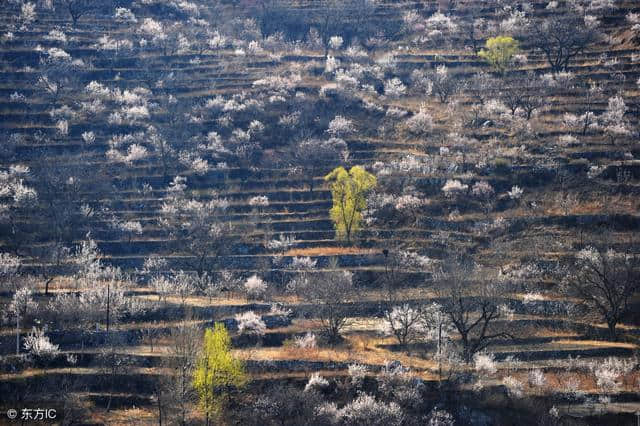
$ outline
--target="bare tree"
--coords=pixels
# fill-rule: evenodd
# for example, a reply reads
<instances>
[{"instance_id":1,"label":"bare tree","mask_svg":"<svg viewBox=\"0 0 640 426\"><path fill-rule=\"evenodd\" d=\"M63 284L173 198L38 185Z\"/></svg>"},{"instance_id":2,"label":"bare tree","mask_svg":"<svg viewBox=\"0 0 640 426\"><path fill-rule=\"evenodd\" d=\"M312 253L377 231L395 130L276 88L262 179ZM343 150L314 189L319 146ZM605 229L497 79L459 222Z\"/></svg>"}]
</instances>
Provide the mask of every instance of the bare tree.
<instances>
[{"instance_id":1,"label":"bare tree","mask_svg":"<svg viewBox=\"0 0 640 426\"><path fill-rule=\"evenodd\" d=\"M562 13L555 13L532 24L532 40L535 47L544 54L553 72L566 71L572 59L583 52L598 39L599 34L596 26L587 22L587 17L573 10L567 10Z\"/></svg>"},{"instance_id":2,"label":"bare tree","mask_svg":"<svg viewBox=\"0 0 640 426\"><path fill-rule=\"evenodd\" d=\"M548 100L547 97L550 88L543 79L538 76L534 72L530 71L525 74L514 78L503 80L500 89L500 98L513 116L518 113L528 120L532 118L535 112L543 107Z\"/></svg>"},{"instance_id":3,"label":"bare tree","mask_svg":"<svg viewBox=\"0 0 640 426\"><path fill-rule=\"evenodd\" d=\"M309 192L313 192L314 186L314 180L317 176L321 176L348 157L348 149L344 140L337 138L332 138L328 140L308 139L301 142L292 144L289 150L291 170L292 173L302 175L307 182L309 187Z\"/></svg>"},{"instance_id":4,"label":"bare tree","mask_svg":"<svg viewBox=\"0 0 640 426\"><path fill-rule=\"evenodd\" d=\"M340 333L349 322L351 310L348 304L356 299L358 293L353 281L352 274L348 271L338 271L337 259L332 258L327 271L324 271L308 274L304 280L298 280L293 290L306 300L311 306L311 313L317 316L321 322L329 342L334 343L340 341Z\"/></svg>"},{"instance_id":5,"label":"bare tree","mask_svg":"<svg viewBox=\"0 0 640 426\"><path fill-rule=\"evenodd\" d=\"M469 45L476 56L481 49L483 40L487 30L487 20L481 16L481 8L477 7L472 2L468 11L468 15L464 17L460 21L460 29L461 35L465 37L465 44Z\"/></svg>"},{"instance_id":6,"label":"bare tree","mask_svg":"<svg viewBox=\"0 0 640 426\"><path fill-rule=\"evenodd\" d=\"M53 281L61 272L61 267L70 259L71 250L58 242L54 242L52 245L44 247L40 257L43 261L41 268L41 274L45 282L45 295L49 295L49 286Z\"/></svg>"},{"instance_id":7,"label":"bare tree","mask_svg":"<svg viewBox=\"0 0 640 426\"><path fill-rule=\"evenodd\" d=\"M432 94L438 98L441 103L445 103L459 92L462 87L462 80L457 76L452 74L445 65L441 65L434 70L432 70L426 74L426 79L432 84Z\"/></svg>"},{"instance_id":8,"label":"bare tree","mask_svg":"<svg viewBox=\"0 0 640 426\"><path fill-rule=\"evenodd\" d=\"M108 394L107 406L105 408L106 411L110 411L113 398L118 386L118 380L127 372L130 362L129 357L125 354L121 353L121 348L125 343L122 337L117 335L107 335L107 345L101 349L96 361L103 375L103 379L106 383L107 388L109 389Z\"/></svg>"},{"instance_id":9,"label":"bare tree","mask_svg":"<svg viewBox=\"0 0 640 426\"><path fill-rule=\"evenodd\" d=\"M561 288L570 296L577 297L589 312L595 313L606 322L612 339L618 339L617 325L631 309L630 300L640 289L640 256L628 248L618 251L612 248L608 237L604 237L598 244L588 246L577 253L567 262L562 274ZM632 248L632 243L627 246Z\"/></svg>"},{"instance_id":10,"label":"bare tree","mask_svg":"<svg viewBox=\"0 0 640 426\"><path fill-rule=\"evenodd\" d=\"M59 0L62 5L68 12L73 22L73 26L77 26L78 21L81 17L86 15L96 8L98 4L93 0Z\"/></svg>"},{"instance_id":11,"label":"bare tree","mask_svg":"<svg viewBox=\"0 0 640 426\"><path fill-rule=\"evenodd\" d=\"M70 246L87 232L90 222L99 218L104 212L104 194L111 190L110 180L104 167L86 163L86 158L83 154L77 163L71 164L62 157L53 157L46 155L42 155L34 165L34 176L38 183L38 214L45 219L46 227L39 230L57 245Z\"/></svg>"},{"instance_id":12,"label":"bare tree","mask_svg":"<svg viewBox=\"0 0 640 426\"><path fill-rule=\"evenodd\" d=\"M500 298L500 289L497 280L493 280L483 272L470 259L454 258L444 262L437 289L438 294L442 299L442 310L448 316L460 338L463 359L469 364L475 354L487 348L495 339L512 337L507 333L496 330L493 326L497 320L501 319Z\"/></svg>"},{"instance_id":13,"label":"bare tree","mask_svg":"<svg viewBox=\"0 0 640 426\"><path fill-rule=\"evenodd\" d=\"M480 115L483 111L486 102L492 98L494 91L494 87L498 86L498 81L489 74L484 72L480 72L473 75L466 83L466 91L474 102L474 106L472 108L473 117L472 124L475 126L480 126L481 122Z\"/></svg>"},{"instance_id":14,"label":"bare tree","mask_svg":"<svg viewBox=\"0 0 640 426\"><path fill-rule=\"evenodd\" d=\"M169 339L170 343L169 350L170 357L166 357L165 365L169 370L169 374L161 378L156 388L156 394L159 424L162 424L165 415L170 415L171 421L165 420L167 424L174 422L184 426L188 424L188 417L189 407L195 400L195 394L192 384L194 367L199 348L197 343L202 340L201 331L189 324L189 317L172 330Z\"/></svg>"},{"instance_id":15,"label":"bare tree","mask_svg":"<svg viewBox=\"0 0 640 426\"><path fill-rule=\"evenodd\" d=\"M318 5L317 18L316 17L317 28L321 38L324 49L324 54L327 58L329 51L331 37L337 34L344 25L345 21L345 2L333 0L321 0Z\"/></svg>"}]
</instances>

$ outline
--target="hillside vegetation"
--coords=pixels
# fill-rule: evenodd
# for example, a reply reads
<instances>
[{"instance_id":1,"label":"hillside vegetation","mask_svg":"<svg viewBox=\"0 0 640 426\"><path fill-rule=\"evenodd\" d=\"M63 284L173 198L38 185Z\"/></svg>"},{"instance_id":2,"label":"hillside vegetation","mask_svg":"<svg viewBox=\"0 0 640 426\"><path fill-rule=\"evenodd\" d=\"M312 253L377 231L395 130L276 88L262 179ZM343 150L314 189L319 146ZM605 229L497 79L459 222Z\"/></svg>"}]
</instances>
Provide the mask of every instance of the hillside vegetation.
<instances>
[{"instance_id":1,"label":"hillside vegetation","mask_svg":"<svg viewBox=\"0 0 640 426\"><path fill-rule=\"evenodd\" d=\"M59 424L358 425L635 425L640 407L640 242L640 4L634 0L439 0L191 0L5 0L0 13L0 424L34 420L20 410L50 404ZM18 410L15 421L4 416L9 408Z\"/></svg>"}]
</instances>

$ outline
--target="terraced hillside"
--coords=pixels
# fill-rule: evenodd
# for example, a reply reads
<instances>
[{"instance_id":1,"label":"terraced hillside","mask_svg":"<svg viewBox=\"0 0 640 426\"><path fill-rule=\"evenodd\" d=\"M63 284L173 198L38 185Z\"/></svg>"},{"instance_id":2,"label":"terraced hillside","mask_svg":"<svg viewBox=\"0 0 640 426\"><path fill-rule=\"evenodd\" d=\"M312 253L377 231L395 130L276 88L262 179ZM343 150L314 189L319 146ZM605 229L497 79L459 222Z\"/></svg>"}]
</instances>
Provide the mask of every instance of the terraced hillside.
<instances>
[{"instance_id":1,"label":"terraced hillside","mask_svg":"<svg viewBox=\"0 0 640 426\"><path fill-rule=\"evenodd\" d=\"M638 366L639 208L640 4L622 0L520 1L241 1L217 2L150 0L103 2L55 1L7 1L0 12L1 246L0 408L28 407L31 401L45 401L63 412L67 424L443 424L634 424L640 405ZM209 384L209 401L193 377L203 364L202 330L222 322L230 334L233 356L243 361L246 382ZM358 194L358 172L376 183Z\"/></svg>"}]
</instances>

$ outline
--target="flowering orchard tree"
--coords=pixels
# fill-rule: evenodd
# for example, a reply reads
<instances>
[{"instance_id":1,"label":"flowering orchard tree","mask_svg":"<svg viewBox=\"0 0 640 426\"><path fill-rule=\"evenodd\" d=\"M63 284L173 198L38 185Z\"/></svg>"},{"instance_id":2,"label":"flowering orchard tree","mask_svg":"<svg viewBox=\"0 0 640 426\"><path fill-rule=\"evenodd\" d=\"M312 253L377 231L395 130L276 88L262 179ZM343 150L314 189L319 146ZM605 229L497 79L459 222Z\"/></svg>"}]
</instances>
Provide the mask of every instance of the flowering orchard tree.
<instances>
[{"instance_id":1,"label":"flowering orchard tree","mask_svg":"<svg viewBox=\"0 0 640 426\"><path fill-rule=\"evenodd\" d=\"M23 2L20 6L20 13L18 17L18 21L21 25L21 29L26 29L29 25L36 21L37 17L36 4L32 2Z\"/></svg>"},{"instance_id":2,"label":"flowering orchard tree","mask_svg":"<svg viewBox=\"0 0 640 426\"><path fill-rule=\"evenodd\" d=\"M321 420L320 424L342 424L380 426L400 426L403 422L405 415L403 410L400 405L395 402L387 402L376 400L376 398L366 393L361 393L357 398L343 407L338 409L335 403L326 403L320 406L316 410L316 414Z\"/></svg>"},{"instance_id":3,"label":"flowering orchard tree","mask_svg":"<svg viewBox=\"0 0 640 426\"><path fill-rule=\"evenodd\" d=\"M24 325L28 318L33 316L37 308L37 304L33 299L33 293L31 289L26 286L15 291L7 310L3 315L9 318L2 318L8 320L12 318L15 322L16 328L16 354L19 354L20 350L20 327Z\"/></svg>"},{"instance_id":4,"label":"flowering orchard tree","mask_svg":"<svg viewBox=\"0 0 640 426\"><path fill-rule=\"evenodd\" d=\"M223 219L230 202L214 194L209 200L199 200L190 197L187 191L186 178L177 176L169 185L160 213L159 223L168 233L172 243L181 251L185 252L193 258L193 266L200 277L210 268L228 248L231 225Z\"/></svg>"},{"instance_id":5,"label":"flowering orchard tree","mask_svg":"<svg viewBox=\"0 0 640 426\"><path fill-rule=\"evenodd\" d=\"M19 274L20 269L22 266L22 259L19 257L9 253L0 253L0 285L4 286L7 285L15 285L15 279Z\"/></svg>"},{"instance_id":6,"label":"flowering orchard tree","mask_svg":"<svg viewBox=\"0 0 640 426\"><path fill-rule=\"evenodd\" d=\"M635 369L635 364L632 360L613 357L608 357L603 361L599 360L595 362L590 363L588 367L591 371L595 379L596 385L600 391L605 397L606 402L609 397L605 396L620 391L624 384L625 376Z\"/></svg>"},{"instance_id":7,"label":"flowering orchard tree","mask_svg":"<svg viewBox=\"0 0 640 426\"><path fill-rule=\"evenodd\" d=\"M614 144L617 139L631 136L632 133L630 123L625 118L628 108L624 100L621 96L617 96L609 98L607 108L600 118L605 134L607 134L612 145Z\"/></svg>"},{"instance_id":8,"label":"flowering orchard tree","mask_svg":"<svg viewBox=\"0 0 640 426\"><path fill-rule=\"evenodd\" d=\"M15 235L17 231L17 216L22 211L35 205L38 199L36 191L24 182L30 175L30 171L29 167L21 165L12 165L8 170L0 171L0 201L0 223L6 223L10 228L10 233Z\"/></svg>"},{"instance_id":9,"label":"flowering orchard tree","mask_svg":"<svg viewBox=\"0 0 640 426\"><path fill-rule=\"evenodd\" d=\"M327 131L331 136L338 137L342 137L350 135L355 132L355 127L352 120L350 120L338 114L329 124Z\"/></svg>"},{"instance_id":10,"label":"flowering orchard tree","mask_svg":"<svg viewBox=\"0 0 640 426\"><path fill-rule=\"evenodd\" d=\"M495 191L489 183L485 181L479 181L474 184L471 191L473 196L476 197L482 206L484 211L487 216L492 209L495 201Z\"/></svg>"},{"instance_id":11,"label":"flowering orchard tree","mask_svg":"<svg viewBox=\"0 0 640 426\"><path fill-rule=\"evenodd\" d=\"M386 81L384 85L384 91L385 95L391 98L399 98L405 95L407 88L399 78L395 77Z\"/></svg>"},{"instance_id":12,"label":"flowering orchard tree","mask_svg":"<svg viewBox=\"0 0 640 426\"><path fill-rule=\"evenodd\" d=\"M458 180L454 179L450 179L445 182L445 184L442 188L442 190L447 197L452 198L456 197L463 194L467 193L469 188L467 184L463 184Z\"/></svg>"},{"instance_id":13,"label":"flowering orchard tree","mask_svg":"<svg viewBox=\"0 0 640 426\"><path fill-rule=\"evenodd\" d=\"M53 344L45 334L47 328L38 328L34 327L30 333L24 338L24 347L32 360L38 364L45 364L60 356L59 346Z\"/></svg>"},{"instance_id":14,"label":"flowering orchard tree","mask_svg":"<svg viewBox=\"0 0 640 426\"><path fill-rule=\"evenodd\" d=\"M389 311L385 311L384 317L383 330L383 334L395 336L399 344L403 346L421 339L426 332L424 318L420 309L412 307L407 304L395 306Z\"/></svg>"},{"instance_id":15,"label":"flowering orchard tree","mask_svg":"<svg viewBox=\"0 0 640 426\"><path fill-rule=\"evenodd\" d=\"M428 113L424 107L421 107L418 113L415 114L406 120L406 126L409 132L414 135L419 136L425 136L431 132L434 126L434 122L432 116Z\"/></svg>"},{"instance_id":16,"label":"flowering orchard tree","mask_svg":"<svg viewBox=\"0 0 640 426\"><path fill-rule=\"evenodd\" d=\"M117 221L113 224L115 229L121 232L126 236L127 240L127 244L130 244L132 239L134 235L140 236L143 232L143 228L141 222L137 221L130 220L128 221Z\"/></svg>"},{"instance_id":17,"label":"flowering orchard tree","mask_svg":"<svg viewBox=\"0 0 640 426\"><path fill-rule=\"evenodd\" d=\"M254 274L245 281L243 286L248 298L256 300L264 297L268 288L267 283L255 274Z\"/></svg>"},{"instance_id":18,"label":"flowering orchard tree","mask_svg":"<svg viewBox=\"0 0 640 426\"><path fill-rule=\"evenodd\" d=\"M578 132L582 135L586 135L589 130L598 129L598 118L596 115L597 104L603 93L604 87L593 82L588 85L584 85L580 86L581 100L581 104L583 105L582 114L565 113L563 117L563 124L570 130Z\"/></svg>"}]
</instances>

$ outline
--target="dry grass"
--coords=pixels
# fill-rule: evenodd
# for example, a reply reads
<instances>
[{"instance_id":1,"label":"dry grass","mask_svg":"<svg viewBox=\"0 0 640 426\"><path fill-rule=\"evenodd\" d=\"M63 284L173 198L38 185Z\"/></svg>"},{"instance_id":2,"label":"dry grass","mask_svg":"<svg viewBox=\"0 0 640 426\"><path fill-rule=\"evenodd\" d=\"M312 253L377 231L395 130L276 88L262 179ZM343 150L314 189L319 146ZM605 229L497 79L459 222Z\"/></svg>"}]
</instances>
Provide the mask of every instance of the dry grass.
<instances>
[{"instance_id":1,"label":"dry grass","mask_svg":"<svg viewBox=\"0 0 640 426\"><path fill-rule=\"evenodd\" d=\"M157 425L158 422L156 414L152 407L143 408L133 407L132 408L111 410L109 412L93 410L91 420L97 423L102 424L118 426L143 425Z\"/></svg>"},{"instance_id":2,"label":"dry grass","mask_svg":"<svg viewBox=\"0 0 640 426\"><path fill-rule=\"evenodd\" d=\"M560 330L552 328L532 326L521 334L533 337L553 337L568 338L577 337L578 335L577 333L570 331Z\"/></svg>"},{"instance_id":3,"label":"dry grass","mask_svg":"<svg viewBox=\"0 0 640 426\"><path fill-rule=\"evenodd\" d=\"M580 347L584 346L591 347L603 347L636 349L639 347L636 345L631 343L619 342L608 341L586 340L558 340L553 343L557 345L575 346Z\"/></svg>"},{"instance_id":4,"label":"dry grass","mask_svg":"<svg viewBox=\"0 0 640 426\"><path fill-rule=\"evenodd\" d=\"M436 365L433 361L415 357L399 352L392 352L379 345L394 343L394 339L389 338L383 339L360 333L346 336L345 341L341 346L317 348L311 351L303 351L286 347L268 348L250 348L233 350L237 357L248 360L264 361L287 360L291 361L295 360L325 362L358 363L381 366L390 360L398 360L404 365L410 367L420 376L425 379L434 380L435 376L430 372L435 371Z\"/></svg>"},{"instance_id":5,"label":"dry grass","mask_svg":"<svg viewBox=\"0 0 640 426\"><path fill-rule=\"evenodd\" d=\"M374 254L380 251L378 250L354 247L312 247L308 248L291 249L284 253L285 256L335 256L340 255L363 254Z\"/></svg>"},{"instance_id":6,"label":"dry grass","mask_svg":"<svg viewBox=\"0 0 640 426\"><path fill-rule=\"evenodd\" d=\"M209 298L205 296L193 296L185 298L183 303L188 306L202 307L215 306L225 306L229 305L233 306L238 305L243 305L248 303L247 299L230 295L230 297L219 298ZM156 302L160 304L164 304L164 301L159 301L157 295L144 294L146 295L136 295L135 297L145 300ZM184 300L176 296L166 296L166 304L181 305Z\"/></svg>"},{"instance_id":7,"label":"dry grass","mask_svg":"<svg viewBox=\"0 0 640 426\"><path fill-rule=\"evenodd\" d=\"M5 381L29 378L47 375L50 374L69 374L73 373L75 375L91 375L102 374L102 370L97 367L87 368L76 367L72 368L58 368L36 369L36 368L24 370L16 374L0 374L0 381ZM126 371L129 374L158 374L166 370L158 368L140 367L128 367Z\"/></svg>"},{"instance_id":8,"label":"dry grass","mask_svg":"<svg viewBox=\"0 0 640 426\"><path fill-rule=\"evenodd\" d=\"M256 373L252 374L252 378L256 380L275 380L298 379L308 379L310 373L306 371L292 371L288 372L284 371L282 372L274 372ZM345 375L347 373L343 370L314 370L313 373L319 373L323 377L340 377Z\"/></svg>"}]
</instances>

